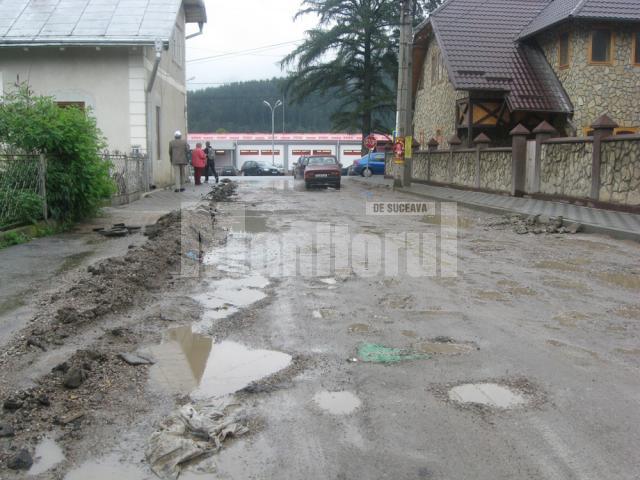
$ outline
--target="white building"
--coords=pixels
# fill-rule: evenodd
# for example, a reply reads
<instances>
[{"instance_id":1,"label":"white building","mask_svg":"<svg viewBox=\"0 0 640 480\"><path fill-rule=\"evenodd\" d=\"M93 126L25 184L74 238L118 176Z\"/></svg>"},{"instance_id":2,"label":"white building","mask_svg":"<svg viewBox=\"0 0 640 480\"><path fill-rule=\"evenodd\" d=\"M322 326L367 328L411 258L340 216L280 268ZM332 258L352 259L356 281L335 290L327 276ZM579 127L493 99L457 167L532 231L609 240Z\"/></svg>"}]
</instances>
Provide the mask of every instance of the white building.
<instances>
[{"instance_id":1,"label":"white building","mask_svg":"<svg viewBox=\"0 0 640 480\"><path fill-rule=\"evenodd\" d=\"M159 186L171 183L172 171L168 157L168 143L177 129L186 132L185 30L188 23L198 24L200 31L207 18L203 0L1 0L0 5L0 94L25 81L36 94L51 96L63 104L76 104L90 109L106 139L110 150L126 153L137 150L148 154L152 182Z\"/></svg>"},{"instance_id":2,"label":"white building","mask_svg":"<svg viewBox=\"0 0 640 480\"><path fill-rule=\"evenodd\" d=\"M261 160L270 163L275 159L275 163L283 166L288 170L298 157L306 155L336 155L338 159L345 167L350 165L362 156L362 136L358 134L328 133L287 133L275 134L275 140L270 133L194 133L187 136L192 148L198 142L204 143L209 140L216 151L216 167L232 165L239 169L246 160ZM390 140L382 135L377 135L380 146ZM272 139L275 144L272 155Z\"/></svg>"}]
</instances>

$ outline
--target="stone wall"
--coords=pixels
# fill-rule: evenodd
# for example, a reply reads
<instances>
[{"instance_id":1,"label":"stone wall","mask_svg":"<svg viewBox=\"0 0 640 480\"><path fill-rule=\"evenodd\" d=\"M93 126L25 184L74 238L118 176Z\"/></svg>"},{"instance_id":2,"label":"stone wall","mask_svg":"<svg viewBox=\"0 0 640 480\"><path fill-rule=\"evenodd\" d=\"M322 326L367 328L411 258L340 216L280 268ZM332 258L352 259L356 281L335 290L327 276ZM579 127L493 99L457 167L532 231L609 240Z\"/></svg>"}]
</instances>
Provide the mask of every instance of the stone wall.
<instances>
[{"instance_id":1,"label":"stone wall","mask_svg":"<svg viewBox=\"0 0 640 480\"><path fill-rule=\"evenodd\" d=\"M433 152L430 156L431 165L430 170L431 176L431 180L435 182L443 183L447 183L449 180L449 165L451 161L451 155L447 150L442 152Z\"/></svg>"},{"instance_id":2,"label":"stone wall","mask_svg":"<svg viewBox=\"0 0 640 480\"><path fill-rule=\"evenodd\" d=\"M481 151L480 160L480 189L505 192L510 192L512 184L512 149L490 149Z\"/></svg>"},{"instance_id":3,"label":"stone wall","mask_svg":"<svg viewBox=\"0 0 640 480\"><path fill-rule=\"evenodd\" d=\"M612 65L589 65L589 45L592 24L584 22L576 22L566 26L562 26L544 33L536 38L542 48L548 61L562 83L574 106L575 113L572 122L576 128L576 134L583 137L585 128L589 128L592 121L605 112L617 121L621 127L640 127L640 67L632 64L632 28L619 23L613 24L611 28L615 35L615 45ZM561 32L570 32L570 60L567 68L559 68L558 37Z\"/></svg>"},{"instance_id":4,"label":"stone wall","mask_svg":"<svg viewBox=\"0 0 640 480\"><path fill-rule=\"evenodd\" d=\"M591 189L593 144L591 139L577 140L563 139L567 141L561 143L558 138L558 142L554 141L542 144L540 162L540 193L564 197L589 198Z\"/></svg>"},{"instance_id":5,"label":"stone wall","mask_svg":"<svg viewBox=\"0 0 640 480\"><path fill-rule=\"evenodd\" d=\"M456 92L450 82L445 68L441 65L433 83L432 80L432 56L440 54L440 48L433 39L428 48L415 100L415 107L413 123L415 138L419 141L427 142L432 138L436 138L443 149L449 147L447 139L455 133L455 123L456 99L468 97L467 92Z\"/></svg>"},{"instance_id":6,"label":"stone wall","mask_svg":"<svg viewBox=\"0 0 640 480\"><path fill-rule=\"evenodd\" d=\"M640 136L635 139L614 138L603 141L602 145L600 187L599 197L600 201L636 206L640 206Z\"/></svg>"},{"instance_id":7,"label":"stone wall","mask_svg":"<svg viewBox=\"0 0 640 480\"><path fill-rule=\"evenodd\" d=\"M456 151L454 154L452 168L453 175L452 176L452 183L455 185L470 187L475 187L476 183L476 150L464 150L462 151Z\"/></svg>"}]
</instances>

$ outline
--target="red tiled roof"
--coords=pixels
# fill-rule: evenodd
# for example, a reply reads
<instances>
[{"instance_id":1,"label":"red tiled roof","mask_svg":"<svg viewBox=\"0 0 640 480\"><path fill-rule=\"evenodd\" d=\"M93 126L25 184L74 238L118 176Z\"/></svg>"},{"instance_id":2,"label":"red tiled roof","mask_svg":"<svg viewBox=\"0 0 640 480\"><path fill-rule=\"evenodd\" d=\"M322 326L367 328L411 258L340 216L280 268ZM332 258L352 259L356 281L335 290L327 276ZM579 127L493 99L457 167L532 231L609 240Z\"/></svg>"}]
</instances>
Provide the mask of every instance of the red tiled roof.
<instances>
[{"instance_id":1,"label":"red tiled roof","mask_svg":"<svg viewBox=\"0 0 640 480\"><path fill-rule=\"evenodd\" d=\"M504 92L511 110L543 111L569 113L573 108L567 95L552 69L537 46L518 44L517 39L522 29L544 10L550 0L449 0L438 9L418 29L416 41L422 37L421 33L430 25L441 48L451 81L456 89Z\"/></svg>"}]
</instances>

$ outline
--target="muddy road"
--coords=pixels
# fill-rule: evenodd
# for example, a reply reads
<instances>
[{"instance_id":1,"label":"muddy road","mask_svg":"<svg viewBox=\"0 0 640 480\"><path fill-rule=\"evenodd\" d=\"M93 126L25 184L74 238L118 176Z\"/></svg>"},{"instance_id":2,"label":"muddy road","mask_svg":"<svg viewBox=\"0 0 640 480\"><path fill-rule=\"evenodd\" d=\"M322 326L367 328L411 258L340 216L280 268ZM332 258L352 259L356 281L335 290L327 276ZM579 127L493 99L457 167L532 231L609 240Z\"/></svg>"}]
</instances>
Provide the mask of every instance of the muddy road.
<instances>
[{"instance_id":1,"label":"muddy road","mask_svg":"<svg viewBox=\"0 0 640 480\"><path fill-rule=\"evenodd\" d=\"M69 267L63 285L40 285L40 292L20 301L20 308L33 314L30 324L2 340L0 395L0 479L150 479L154 478L219 479L636 479L639 471L640 413L640 244L585 234L517 234L510 222L481 212L430 203L412 214L379 215L373 204L426 201L346 178L342 190L306 190L290 179L240 178L236 197L223 202L205 200L186 206L181 216L166 216L147 239L139 234L110 259Z\"/></svg>"}]
</instances>

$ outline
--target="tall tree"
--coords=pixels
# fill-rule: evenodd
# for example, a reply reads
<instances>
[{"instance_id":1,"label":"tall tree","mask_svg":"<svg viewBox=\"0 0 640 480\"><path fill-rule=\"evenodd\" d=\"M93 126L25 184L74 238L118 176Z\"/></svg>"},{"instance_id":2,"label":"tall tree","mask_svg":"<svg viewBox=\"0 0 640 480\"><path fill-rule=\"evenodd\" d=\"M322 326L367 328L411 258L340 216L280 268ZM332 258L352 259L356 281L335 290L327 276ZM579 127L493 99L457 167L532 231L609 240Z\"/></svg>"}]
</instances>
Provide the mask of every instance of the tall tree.
<instances>
[{"instance_id":1,"label":"tall tree","mask_svg":"<svg viewBox=\"0 0 640 480\"><path fill-rule=\"evenodd\" d=\"M397 27L399 16L399 2L395 0L303 0L301 9L295 17L314 13L319 19L318 26L308 31L306 40L282 60L281 66L295 68L288 81L289 98L299 101L314 93L331 94L339 101L339 108L332 116L333 129L360 130L365 135L375 130L387 130L390 126L395 108L395 92L397 72ZM439 5L442 0L414 0L414 13L418 19Z\"/></svg>"}]
</instances>

